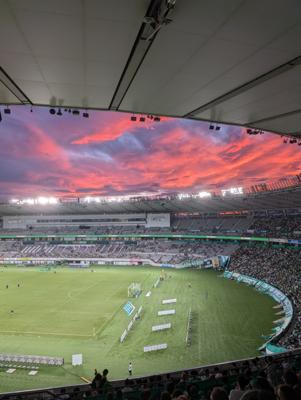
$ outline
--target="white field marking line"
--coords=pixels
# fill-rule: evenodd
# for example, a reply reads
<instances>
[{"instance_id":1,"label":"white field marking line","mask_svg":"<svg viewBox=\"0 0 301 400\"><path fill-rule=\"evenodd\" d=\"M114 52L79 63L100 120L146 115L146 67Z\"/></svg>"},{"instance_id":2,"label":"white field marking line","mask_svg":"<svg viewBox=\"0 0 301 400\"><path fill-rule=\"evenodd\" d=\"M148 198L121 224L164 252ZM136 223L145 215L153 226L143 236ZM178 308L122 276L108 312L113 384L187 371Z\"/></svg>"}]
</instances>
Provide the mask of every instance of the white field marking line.
<instances>
[{"instance_id":1,"label":"white field marking line","mask_svg":"<svg viewBox=\"0 0 301 400\"><path fill-rule=\"evenodd\" d=\"M122 307L124 303L124 299L121 304L116 310L111 317L107 319L107 320L100 324L100 326L96 327L93 328L93 335L91 335L95 337L105 330L108 325L117 315L121 310L122 312ZM124 288L124 283L122 283L118 289L118 291L123 288Z\"/></svg>"},{"instance_id":2,"label":"white field marking line","mask_svg":"<svg viewBox=\"0 0 301 400\"><path fill-rule=\"evenodd\" d=\"M89 286L85 286L84 288L80 289L73 289L67 293L67 295L68 299L62 304L65 304L69 302L69 301L74 299L74 298L78 296L74 296L73 298L72 293L73 292L77 292L75 291L82 293L83 293L93 287L99 284L99 282L96 282Z\"/></svg>"},{"instance_id":3,"label":"white field marking line","mask_svg":"<svg viewBox=\"0 0 301 400\"><path fill-rule=\"evenodd\" d=\"M45 332L27 331L5 331L1 330L0 333L1 334L9 333L13 334L15 333L20 335L25 334L38 335L42 335L47 336L45 335L63 336L72 336L85 337L89 338L93 336L94 335L87 335L68 333L57 333Z\"/></svg>"}]
</instances>

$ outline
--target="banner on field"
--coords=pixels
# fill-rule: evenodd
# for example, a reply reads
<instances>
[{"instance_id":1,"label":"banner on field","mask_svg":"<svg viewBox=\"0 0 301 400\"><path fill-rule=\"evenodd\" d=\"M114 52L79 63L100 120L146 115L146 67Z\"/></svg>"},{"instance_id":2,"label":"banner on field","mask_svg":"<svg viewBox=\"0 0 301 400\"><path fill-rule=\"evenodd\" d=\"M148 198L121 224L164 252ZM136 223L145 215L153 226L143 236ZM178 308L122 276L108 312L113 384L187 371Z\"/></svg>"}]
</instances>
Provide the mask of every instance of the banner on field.
<instances>
[{"instance_id":1,"label":"banner on field","mask_svg":"<svg viewBox=\"0 0 301 400\"><path fill-rule=\"evenodd\" d=\"M265 348L267 356L268 355L270 355L282 353L288 351L285 348L268 343Z\"/></svg>"},{"instance_id":2,"label":"banner on field","mask_svg":"<svg viewBox=\"0 0 301 400\"><path fill-rule=\"evenodd\" d=\"M135 309L135 307L131 302L127 302L123 307L123 309L129 317L132 314Z\"/></svg>"}]
</instances>

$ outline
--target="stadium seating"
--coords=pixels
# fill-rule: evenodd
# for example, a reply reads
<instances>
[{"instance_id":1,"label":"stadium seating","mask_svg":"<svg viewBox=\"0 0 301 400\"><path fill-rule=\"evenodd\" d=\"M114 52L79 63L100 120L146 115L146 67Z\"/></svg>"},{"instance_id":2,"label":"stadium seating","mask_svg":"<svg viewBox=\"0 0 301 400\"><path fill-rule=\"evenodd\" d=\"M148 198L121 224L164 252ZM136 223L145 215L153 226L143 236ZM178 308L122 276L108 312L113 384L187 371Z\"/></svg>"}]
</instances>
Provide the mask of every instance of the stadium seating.
<instances>
[{"instance_id":1,"label":"stadium seating","mask_svg":"<svg viewBox=\"0 0 301 400\"><path fill-rule=\"evenodd\" d=\"M24 244L20 241L12 241L12 240L0 242L0 256L5 257L13 257L17 256L26 257L42 257L83 258L87 257L100 258L104 258L109 257L117 259L128 258L134 258L147 259L151 260L155 263L164 264L168 263L179 264L184 261L198 259L204 259L220 255L230 255L237 247L237 245L230 244L191 242L186 241L150 240L127 242L121 239L113 242L106 242L99 244L54 244L43 242L36 244Z\"/></svg>"},{"instance_id":2,"label":"stadium seating","mask_svg":"<svg viewBox=\"0 0 301 400\"><path fill-rule=\"evenodd\" d=\"M141 378L116 381L103 380L100 374L91 379L91 384L87 384L43 390L34 390L21 393L2 394L1 398L9 400L22 399L61 399L80 400L84 399L103 400L154 400L158 399L163 400L177 399L182 400L212 400L214 391L222 391L224 397L216 397L220 399L244 399L255 390L258 397L249 397L264 400L274 399L297 400L301 398L301 384L300 380L301 364L301 350L280 355L256 358L235 362L231 362L205 367L165 374L160 374ZM283 390L289 393L291 397L283 397L275 396ZM241 393L235 393L238 389Z\"/></svg>"},{"instance_id":3,"label":"stadium seating","mask_svg":"<svg viewBox=\"0 0 301 400\"><path fill-rule=\"evenodd\" d=\"M248 236L254 235L266 237L285 238L301 238L301 216L254 216L239 216L217 217L191 216L174 217L171 218L171 228L162 227L150 228L135 225L129 226L109 226L87 227L83 229L76 227L64 227L64 233L87 234L146 234L155 233L153 234L167 233L190 234L221 234L225 235L242 234ZM37 228L32 227L26 230L18 229L0 229L0 234L22 234L26 233L31 234L57 234L62 232L59 228L51 227L45 228L41 227Z\"/></svg>"},{"instance_id":4,"label":"stadium seating","mask_svg":"<svg viewBox=\"0 0 301 400\"><path fill-rule=\"evenodd\" d=\"M231 258L230 270L261 279L277 287L287 295L293 302L295 309L294 311L295 315L293 325L284 337L280 340L280 344L288 348L300 347L301 343L301 265L300 250L296 249L263 247L241 247L235 251Z\"/></svg>"}]
</instances>

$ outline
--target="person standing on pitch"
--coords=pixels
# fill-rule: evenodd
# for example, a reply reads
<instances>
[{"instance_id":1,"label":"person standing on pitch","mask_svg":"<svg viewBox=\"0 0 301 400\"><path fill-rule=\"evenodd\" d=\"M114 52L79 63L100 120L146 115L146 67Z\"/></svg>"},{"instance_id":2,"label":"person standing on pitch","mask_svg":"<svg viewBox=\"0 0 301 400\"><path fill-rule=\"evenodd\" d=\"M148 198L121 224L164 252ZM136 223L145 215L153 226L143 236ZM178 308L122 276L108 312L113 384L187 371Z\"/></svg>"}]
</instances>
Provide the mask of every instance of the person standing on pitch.
<instances>
[{"instance_id":1,"label":"person standing on pitch","mask_svg":"<svg viewBox=\"0 0 301 400\"><path fill-rule=\"evenodd\" d=\"M130 376L132 376L132 362L129 362L128 371Z\"/></svg>"}]
</instances>

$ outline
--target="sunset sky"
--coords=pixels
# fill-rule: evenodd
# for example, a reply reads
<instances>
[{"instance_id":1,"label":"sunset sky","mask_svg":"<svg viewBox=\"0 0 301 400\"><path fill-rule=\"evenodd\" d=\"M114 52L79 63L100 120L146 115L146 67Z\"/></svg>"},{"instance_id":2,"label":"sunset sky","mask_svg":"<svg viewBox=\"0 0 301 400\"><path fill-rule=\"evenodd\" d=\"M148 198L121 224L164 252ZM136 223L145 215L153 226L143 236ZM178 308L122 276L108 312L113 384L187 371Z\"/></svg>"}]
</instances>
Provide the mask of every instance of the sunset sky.
<instances>
[{"instance_id":1,"label":"sunset sky","mask_svg":"<svg viewBox=\"0 0 301 400\"><path fill-rule=\"evenodd\" d=\"M32 113L29 107L14 106L10 115L2 114L0 126L0 198L35 196L108 195L171 192L192 192L237 186L250 186L256 183L273 180L286 176L293 176L301 172L301 146L285 144L280 136L271 134L248 136L242 128L223 125L220 131L210 131L207 123L181 119L162 118L160 122L147 121L143 122L130 122L130 114L95 111L91 111L89 119L63 112L62 116L50 115L47 108L34 108Z\"/></svg>"}]
</instances>

